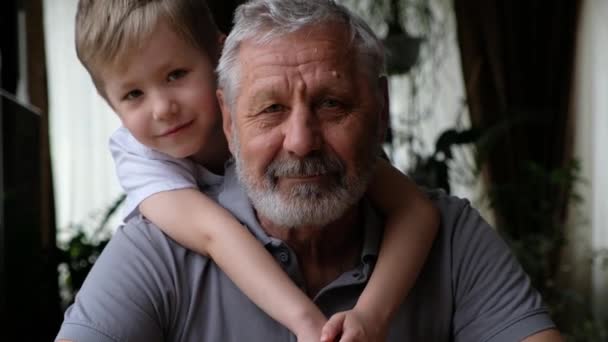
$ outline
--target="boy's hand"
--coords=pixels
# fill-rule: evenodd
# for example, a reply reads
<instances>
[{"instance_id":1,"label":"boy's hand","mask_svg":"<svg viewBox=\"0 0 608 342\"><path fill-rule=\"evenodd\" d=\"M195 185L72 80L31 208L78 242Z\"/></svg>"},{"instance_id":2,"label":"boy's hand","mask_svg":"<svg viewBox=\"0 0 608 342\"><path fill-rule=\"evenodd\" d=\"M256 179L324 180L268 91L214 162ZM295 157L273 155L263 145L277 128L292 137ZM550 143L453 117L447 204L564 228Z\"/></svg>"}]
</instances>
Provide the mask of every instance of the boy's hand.
<instances>
[{"instance_id":1,"label":"boy's hand","mask_svg":"<svg viewBox=\"0 0 608 342\"><path fill-rule=\"evenodd\" d=\"M321 333L321 342L373 342L386 340L386 330L384 326L375 322L372 318L368 317L361 312L354 309L347 311L341 312L334 314L324 326Z\"/></svg>"}]
</instances>

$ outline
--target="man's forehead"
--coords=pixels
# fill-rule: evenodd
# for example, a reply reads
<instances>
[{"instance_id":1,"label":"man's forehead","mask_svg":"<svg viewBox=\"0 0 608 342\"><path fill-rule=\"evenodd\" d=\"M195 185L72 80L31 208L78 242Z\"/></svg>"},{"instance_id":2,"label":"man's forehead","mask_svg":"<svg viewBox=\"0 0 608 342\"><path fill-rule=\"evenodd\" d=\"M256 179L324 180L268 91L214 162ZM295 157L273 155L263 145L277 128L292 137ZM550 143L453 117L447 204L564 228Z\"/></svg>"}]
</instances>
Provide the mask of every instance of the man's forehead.
<instances>
[{"instance_id":1,"label":"man's forehead","mask_svg":"<svg viewBox=\"0 0 608 342\"><path fill-rule=\"evenodd\" d=\"M313 30L303 30L281 36L268 43L258 43L253 40L245 40L241 46L239 60L241 67L240 77L244 80L256 81L262 78L266 79L292 73L298 73L307 74L313 71L316 76L323 77L343 76L352 70L353 57L352 44L345 38L344 32L315 29Z\"/></svg>"},{"instance_id":2,"label":"man's forehead","mask_svg":"<svg viewBox=\"0 0 608 342\"><path fill-rule=\"evenodd\" d=\"M352 46L348 37L346 28L332 24L325 24L318 27L306 27L294 32L273 37L272 41L266 42L258 42L256 38L244 40L241 45L240 52L240 61L242 65L263 64L273 64L283 66L299 66L312 62L332 59L337 58L343 58L351 54Z\"/></svg>"}]
</instances>

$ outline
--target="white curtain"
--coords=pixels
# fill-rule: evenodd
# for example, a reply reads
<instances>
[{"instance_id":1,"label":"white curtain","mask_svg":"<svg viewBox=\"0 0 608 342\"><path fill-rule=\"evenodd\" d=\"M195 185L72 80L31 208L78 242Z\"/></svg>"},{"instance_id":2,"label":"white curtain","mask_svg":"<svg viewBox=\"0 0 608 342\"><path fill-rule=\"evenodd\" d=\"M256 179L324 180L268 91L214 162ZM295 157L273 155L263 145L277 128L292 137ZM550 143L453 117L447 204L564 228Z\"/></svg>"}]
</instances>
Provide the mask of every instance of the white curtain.
<instances>
[{"instance_id":1,"label":"white curtain","mask_svg":"<svg viewBox=\"0 0 608 342\"><path fill-rule=\"evenodd\" d=\"M608 22L604 19L608 11L608 1L602 0L588 0L584 2L579 33L575 88L576 89L575 100L576 126L575 152L582 164L582 174L586 181L579 189L585 200L583 204L583 213L588 221L591 246L593 252L608 248L608 154L605 149L608 144L608 46L606 42L608 35ZM602 265L601 258L596 258L592 271L592 286L595 299L597 313L608 318L608 265Z\"/></svg>"},{"instance_id":2,"label":"white curtain","mask_svg":"<svg viewBox=\"0 0 608 342\"><path fill-rule=\"evenodd\" d=\"M74 29L77 0L43 0L49 95L50 139L52 157L55 193L57 222L60 240L64 237L68 224L96 221L92 216L108 207L121 192L116 179L110 154L107 147L107 143L110 133L120 125L116 116L107 105L97 94L88 75L77 59L74 44Z\"/></svg>"}]
</instances>

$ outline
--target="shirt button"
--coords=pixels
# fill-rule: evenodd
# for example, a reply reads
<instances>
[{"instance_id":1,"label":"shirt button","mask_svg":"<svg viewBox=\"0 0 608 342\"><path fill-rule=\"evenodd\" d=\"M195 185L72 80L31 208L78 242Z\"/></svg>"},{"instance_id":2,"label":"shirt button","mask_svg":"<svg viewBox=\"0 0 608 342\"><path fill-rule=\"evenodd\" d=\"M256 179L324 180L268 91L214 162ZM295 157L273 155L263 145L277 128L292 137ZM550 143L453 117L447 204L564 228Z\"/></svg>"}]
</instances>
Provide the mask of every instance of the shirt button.
<instances>
[{"instance_id":1,"label":"shirt button","mask_svg":"<svg viewBox=\"0 0 608 342\"><path fill-rule=\"evenodd\" d=\"M278 258L281 263L286 264L289 262L290 256L289 258L289 253L286 251L283 250L278 253Z\"/></svg>"}]
</instances>

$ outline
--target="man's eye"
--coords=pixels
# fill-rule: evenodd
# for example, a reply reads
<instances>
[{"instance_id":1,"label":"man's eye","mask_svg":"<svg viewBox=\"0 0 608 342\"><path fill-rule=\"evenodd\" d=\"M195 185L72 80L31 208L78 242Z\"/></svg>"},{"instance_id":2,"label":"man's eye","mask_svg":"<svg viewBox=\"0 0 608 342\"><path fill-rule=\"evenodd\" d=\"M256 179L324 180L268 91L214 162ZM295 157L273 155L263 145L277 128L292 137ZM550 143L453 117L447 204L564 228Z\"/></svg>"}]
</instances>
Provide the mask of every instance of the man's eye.
<instances>
[{"instance_id":1,"label":"man's eye","mask_svg":"<svg viewBox=\"0 0 608 342\"><path fill-rule=\"evenodd\" d=\"M183 77L187 74L187 71L182 69L178 69L169 73L168 78L167 76L168 81L174 81Z\"/></svg>"},{"instance_id":2,"label":"man's eye","mask_svg":"<svg viewBox=\"0 0 608 342\"><path fill-rule=\"evenodd\" d=\"M317 108L318 111L336 114L348 111L348 105L343 102L339 100L328 98L329 99L324 99L318 103Z\"/></svg>"},{"instance_id":3,"label":"man's eye","mask_svg":"<svg viewBox=\"0 0 608 342\"><path fill-rule=\"evenodd\" d=\"M321 107L326 108L335 108L340 106L341 105L339 101L332 99L326 99L321 102Z\"/></svg>"},{"instance_id":4,"label":"man's eye","mask_svg":"<svg viewBox=\"0 0 608 342\"><path fill-rule=\"evenodd\" d=\"M342 120L348 114L349 110L348 106L343 102L331 98L327 98L319 102L316 108L320 117L330 120Z\"/></svg>"},{"instance_id":5,"label":"man's eye","mask_svg":"<svg viewBox=\"0 0 608 342\"><path fill-rule=\"evenodd\" d=\"M263 109L262 113L275 113L280 112L284 110L284 106L277 104L273 104L269 106Z\"/></svg>"},{"instance_id":6,"label":"man's eye","mask_svg":"<svg viewBox=\"0 0 608 342\"><path fill-rule=\"evenodd\" d=\"M123 96L123 100L127 100L127 101L136 99L137 98L144 94L143 93L141 90L133 90L131 91L130 91Z\"/></svg>"}]
</instances>

